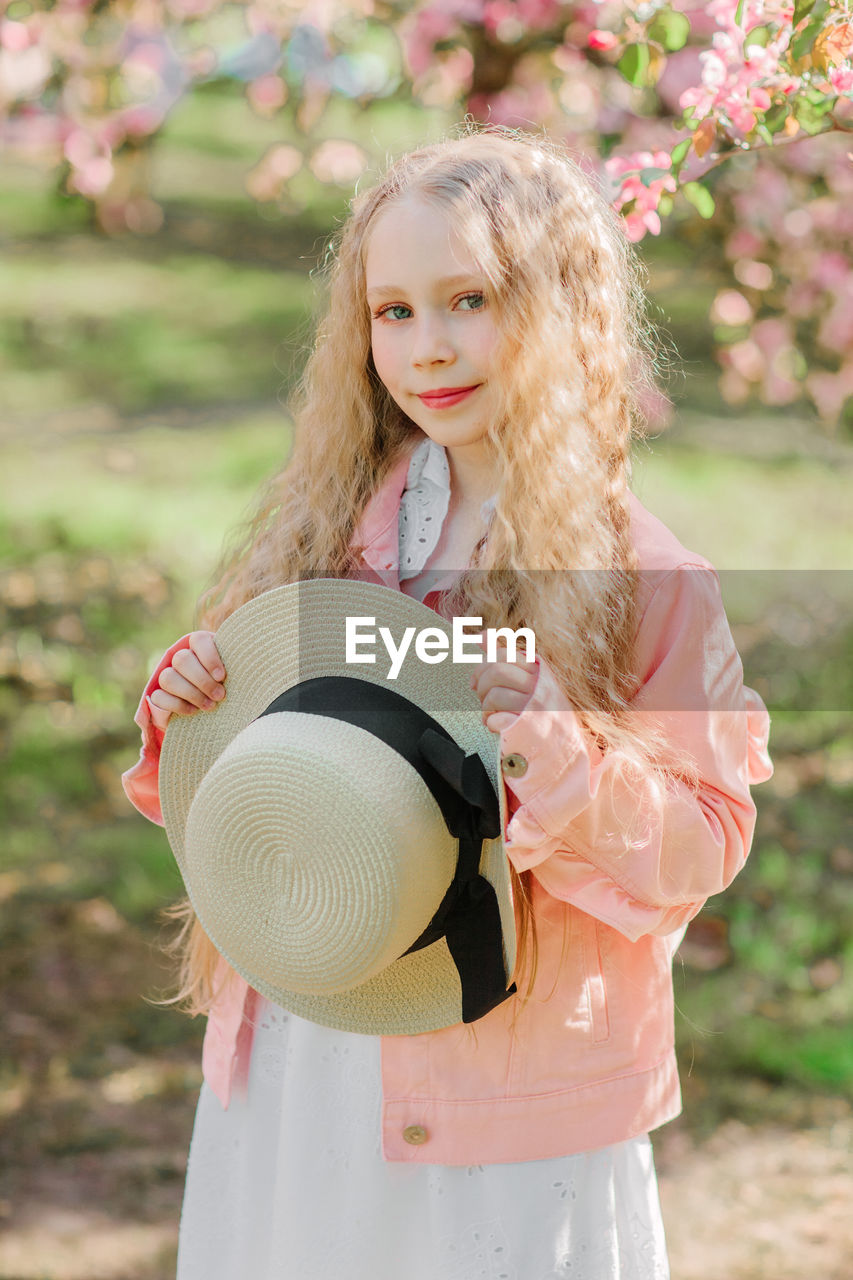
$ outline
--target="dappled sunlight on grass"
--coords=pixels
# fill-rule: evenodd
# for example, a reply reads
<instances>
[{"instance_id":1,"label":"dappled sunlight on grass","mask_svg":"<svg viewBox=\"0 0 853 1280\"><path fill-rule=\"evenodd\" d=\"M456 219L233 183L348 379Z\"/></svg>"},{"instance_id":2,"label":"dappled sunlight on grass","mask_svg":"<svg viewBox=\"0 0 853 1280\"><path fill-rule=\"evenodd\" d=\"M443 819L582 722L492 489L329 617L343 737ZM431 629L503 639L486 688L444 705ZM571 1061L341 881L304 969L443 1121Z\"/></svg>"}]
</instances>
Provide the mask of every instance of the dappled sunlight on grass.
<instances>
[{"instance_id":1,"label":"dappled sunlight on grass","mask_svg":"<svg viewBox=\"0 0 853 1280\"><path fill-rule=\"evenodd\" d=\"M177 1227L171 1213L160 1223L124 1223L117 1221L112 1213L84 1207L73 1209L41 1203L32 1206L32 1218L29 1212L9 1230L0 1230L0 1267L4 1275L20 1280L119 1280L165 1280L173 1274L177 1250Z\"/></svg>"}]
</instances>

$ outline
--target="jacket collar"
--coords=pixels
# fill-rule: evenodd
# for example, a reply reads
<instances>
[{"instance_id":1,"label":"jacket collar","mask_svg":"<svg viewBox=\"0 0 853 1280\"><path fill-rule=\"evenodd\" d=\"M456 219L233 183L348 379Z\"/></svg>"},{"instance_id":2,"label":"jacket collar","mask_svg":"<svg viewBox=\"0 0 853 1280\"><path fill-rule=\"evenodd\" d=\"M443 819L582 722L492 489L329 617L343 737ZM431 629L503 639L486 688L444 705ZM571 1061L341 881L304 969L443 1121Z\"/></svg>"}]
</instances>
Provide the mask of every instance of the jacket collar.
<instances>
[{"instance_id":1,"label":"jacket collar","mask_svg":"<svg viewBox=\"0 0 853 1280\"><path fill-rule=\"evenodd\" d=\"M392 469L381 486L368 502L353 536L354 545L363 545L362 559L369 568L377 572L388 585L398 586L399 552L398 524L400 501L406 485L407 474L411 455L408 451Z\"/></svg>"}]
</instances>

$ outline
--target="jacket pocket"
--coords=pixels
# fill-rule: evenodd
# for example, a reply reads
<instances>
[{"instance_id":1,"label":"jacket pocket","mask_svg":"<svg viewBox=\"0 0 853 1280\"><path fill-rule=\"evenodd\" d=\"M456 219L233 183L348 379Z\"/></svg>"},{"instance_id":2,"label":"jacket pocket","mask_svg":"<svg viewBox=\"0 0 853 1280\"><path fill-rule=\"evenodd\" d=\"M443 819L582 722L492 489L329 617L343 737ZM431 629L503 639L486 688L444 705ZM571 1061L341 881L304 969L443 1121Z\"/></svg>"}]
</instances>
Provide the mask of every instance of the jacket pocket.
<instances>
[{"instance_id":1,"label":"jacket pocket","mask_svg":"<svg viewBox=\"0 0 853 1280\"><path fill-rule=\"evenodd\" d=\"M586 984L593 1043L603 1043L610 1038L610 1024L603 959L603 950L599 922L593 917L583 912L584 926L583 943Z\"/></svg>"}]
</instances>

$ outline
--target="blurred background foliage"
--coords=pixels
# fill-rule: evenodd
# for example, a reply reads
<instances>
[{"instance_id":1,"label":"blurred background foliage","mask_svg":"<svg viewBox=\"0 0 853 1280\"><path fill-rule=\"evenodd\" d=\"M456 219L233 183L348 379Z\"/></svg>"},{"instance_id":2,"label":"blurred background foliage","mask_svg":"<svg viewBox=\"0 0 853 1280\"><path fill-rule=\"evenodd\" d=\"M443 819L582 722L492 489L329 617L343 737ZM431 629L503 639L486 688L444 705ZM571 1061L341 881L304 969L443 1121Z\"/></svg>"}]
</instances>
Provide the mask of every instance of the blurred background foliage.
<instances>
[{"instance_id":1,"label":"blurred background foliage","mask_svg":"<svg viewBox=\"0 0 853 1280\"><path fill-rule=\"evenodd\" d=\"M212 569L224 533L243 516L256 486L289 451L286 395L305 355L319 299L315 271L350 191L317 180L297 212L255 204L244 195L241 174L256 152L239 89L221 84L180 103L165 124L150 185L165 214L161 229L144 237L100 234L83 206L29 166L10 163L0 175L0 344L1 426L0 712L4 838L0 862L0 1001L4 1050L0 1067L0 1220L38 1196L49 1173L92 1203L110 1201L115 1230L102 1260L76 1266L69 1239L43 1271L27 1270L25 1230L0 1252L10 1276L166 1276L174 1252L173 1227L157 1225L176 1212L199 1073L200 1025L149 1001L168 990L171 971L158 946L170 933L160 914L182 887L163 833L131 810L118 780L139 749L131 714L150 669L166 645L191 627L195 599ZM720 261L697 252L695 232L678 224L640 249L650 268L651 313L682 353L684 374L669 387L677 409L667 432L637 446L635 490L678 536L718 565L749 681L764 694L773 715L774 779L757 791L760 821L746 871L692 924L680 953L675 988L689 1132L702 1136L724 1120L809 1119L821 1099L835 1116L853 1087L853 938L853 674L850 500L853 446L819 431L800 404L747 412L726 402L709 359ZM343 103L335 125L375 159L441 133L448 115L396 103L376 106L367 120Z\"/></svg>"}]
</instances>

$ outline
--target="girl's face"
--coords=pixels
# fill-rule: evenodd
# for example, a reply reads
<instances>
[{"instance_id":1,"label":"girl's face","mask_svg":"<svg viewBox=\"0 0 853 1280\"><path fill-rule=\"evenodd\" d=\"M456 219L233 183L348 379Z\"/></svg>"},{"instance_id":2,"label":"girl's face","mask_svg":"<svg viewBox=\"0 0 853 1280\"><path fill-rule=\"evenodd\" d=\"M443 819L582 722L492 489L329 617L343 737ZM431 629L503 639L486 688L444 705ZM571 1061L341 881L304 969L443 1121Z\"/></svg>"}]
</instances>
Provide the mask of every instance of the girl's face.
<instances>
[{"instance_id":1,"label":"girl's face","mask_svg":"<svg viewBox=\"0 0 853 1280\"><path fill-rule=\"evenodd\" d=\"M373 360L378 374L393 399L429 438L449 448L466 448L466 454L478 454L494 412L493 386L497 377L492 358L498 336L494 316L487 302L485 277L448 216L441 208L411 194L393 203L378 215L369 237L365 258L366 296L371 316Z\"/></svg>"}]
</instances>

